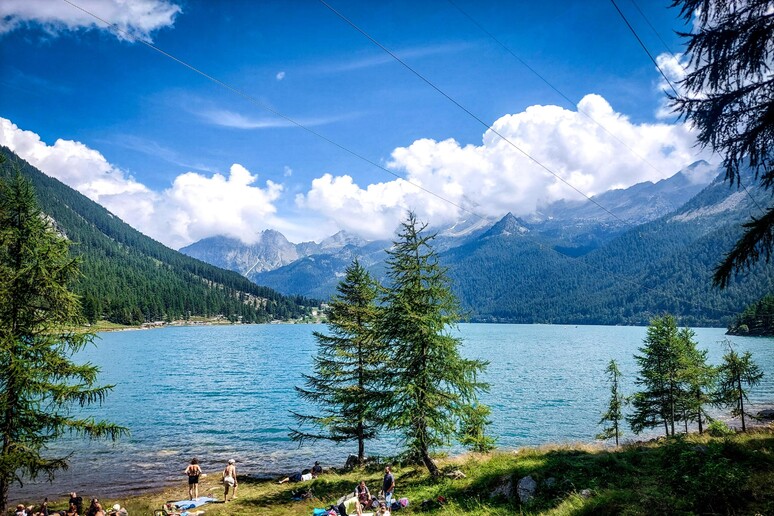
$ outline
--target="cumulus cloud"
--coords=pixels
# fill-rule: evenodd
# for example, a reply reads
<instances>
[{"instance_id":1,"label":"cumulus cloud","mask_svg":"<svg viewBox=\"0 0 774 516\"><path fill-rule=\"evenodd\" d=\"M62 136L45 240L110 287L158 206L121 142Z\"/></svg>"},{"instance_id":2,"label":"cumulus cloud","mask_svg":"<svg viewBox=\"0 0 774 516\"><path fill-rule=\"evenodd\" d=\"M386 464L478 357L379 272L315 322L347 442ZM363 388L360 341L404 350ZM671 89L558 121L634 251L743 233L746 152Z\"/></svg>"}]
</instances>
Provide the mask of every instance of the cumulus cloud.
<instances>
[{"instance_id":1,"label":"cumulus cloud","mask_svg":"<svg viewBox=\"0 0 774 516\"><path fill-rule=\"evenodd\" d=\"M118 30L112 30L119 39L131 39L135 38L150 39L151 32L164 27L173 25L175 16L181 12L181 8L168 0L75 0L72 2L82 10L61 0L3 0L0 4L0 35L25 25L37 25L54 34L64 30L93 29L110 30L105 24L84 11L87 11L115 26Z\"/></svg>"},{"instance_id":2,"label":"cumulus cloud","mask_svg":"<svg viewBox=\"0 0 774 516\"><path fill-rule=\"evenodd\" d=\"M282 186L268 180L263 188L255 185L258 178L238 163L231 166L228 176L217 173L211 175L189 172L178 176L169 188L161 192L154 192L121 170L109 163L102 154L79 142L61 139L48 146L37 134L19 128L9 120L0 117L0 145L6 146L47 175L54 177L99 203L135 228L173 248L178 248L203 238L216 235L227 235L249 242L254 241L262 230L268 227L292 232L295 226L277 218L274 203L282 193Z\"/></svg>"},{"instance_id":3,"label":"cumulus cloud","mask_svg":"<svg viewBox=\"0 0 774 516\"><path fill-rule=\"evenodd\" d=\"M635 124L612 108L603 97L591 94L581 100L577 108L587 115L555 106L534 105L520 113L502 116L492 126L505 140L491 130L485 131L481 145L462 145L452 139L441 141L422 139L394 150L388 166L407 178L360 187L348 176L327 174L315 180L307 194L296 196L298 206L318 211L341 228L375 238L390 236L408 208L415 210L421 218L433 224L452 222L466 215L460 207L484 216L500 216L509 211L521 216L532 214L541 206L562 199L584 199L581 195L568 186L563 181L589 196L615 188L625 188L644 181L656 181L670 176L698 159L704 158L694 146L695 136L687 126L679 124ZM417 185L443 198L428 194ZM607 133L615 134L619 142Z\"/></svg>"},{"instance_id":4,"label":"cumulus cloud","mask_svg":"<svg viewBox=\"0 0 774 516\"><path fill-rule=\"evenodd\" d=\"M286 76L286 72L285 71L281 71L276 74L276 80L278 81L282 81L285 77Z\"/></svg>"}]
</instances>

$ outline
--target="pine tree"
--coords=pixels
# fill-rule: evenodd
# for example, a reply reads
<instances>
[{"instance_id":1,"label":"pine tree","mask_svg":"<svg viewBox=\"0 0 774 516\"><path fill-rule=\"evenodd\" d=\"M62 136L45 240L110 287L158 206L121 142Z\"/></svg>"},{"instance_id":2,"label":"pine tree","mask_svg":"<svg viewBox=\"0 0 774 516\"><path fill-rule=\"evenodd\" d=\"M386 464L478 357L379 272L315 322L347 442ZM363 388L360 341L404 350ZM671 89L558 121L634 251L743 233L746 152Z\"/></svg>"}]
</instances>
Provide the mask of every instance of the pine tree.
<instances>
[{"instance_id":1,"label":"pine tree","mask_svg":"<svg viewBox=\"0 0 774 516\"><path fill-rule=\"evenodd\" d=\"M491 422L490 418L491 410L488 406L477 403L473 405L463 405L463 412L464 414L461 419L458 435L458 439L461 444L474 452L483 453L489 452L495 448L496 439L486 433L486 429Z\"/></svg>"},{"instance_id":2,"label":"pine tree","mask_svg":"<svg viewBox=\"0 0 774 516\"><path fill-rule=\"evenodd\" d=\"M698 425L699 434L703 433L703 422L707 417L704 407L713 402L713 391L716 379L716 369L706 363L707 350L697 350L694 333L685 327L682 331L681 339L684 347L680 365L680 379L683 386L683 395L680 401L687 434L688 430L687 425L694 420Z\"/></svg>"},{"instance_id":3,"label":"pine tree","mask_svg":"<svg viewBox=\"0 0 774 516\"><path fill-rule=\"evenodd\" d=\"M733 348L733 344L729 341L724 341L727 350L723 357L723 361L718 370L718 389L716 395L717 405L732 408L732 415L741 417L742 430L746 432L745 417L745 403L748 399L749 388L758 385L763 377L763 373L757 364L752 359L752 354L748 351L740 356Z\"/></svg>"},{"instance_id":4,"label":"pine tree","mask_svg":"<svg viewBox=\"0 0 774 516\"><path fill-rule=\"evenodd\" d=\"M673 6L679 6L683 18L692 21L696 31L683 35L687 40L687 54L690 58L689 72L681 82L682 94L672 98L675 109L697 129L699 143L722 156L727 180L744 187L740 181L740 170L749 165L764 189L771 189L774 184L774 82L770 76L774 57L774 20L771 0L673 0ZM774 244L774 209L770 205L760 218L753 217L745 226L746 231L716 269L714 283L725 288L733 272L746 269L763 257L768 261Z\"/></svg>"},{"instance_id":5,"label":"pine tree","mask_svg":"<svg viewBox=\"0 0 774 516\"><path fill-rule=\"evenodd\" d=\"M291 432L291 438L297 441L324 439L335 442L358 441L358 460L362 464L365 458L365 441L375 438L383 425L379 409L387 397L383 389L387 354L376 338L373 327L378 314L378 309L375 304L379 289L378 284L356 258L346 270L345 278L338 285L338 296L332 300L328 316L329 335L313 332L318 344L318 351L314 361L314 375L304 375L306 388L295 387L301 398L320 406L323 415L308 415L294 414L299 423L310 423L321 430L315 434L298 429Z\"/></svg>"},{"instance_id":6,"label":"pine tree","mask_svg":"<svg viewBox=\"0 0 774 516\"><path fill-rule=\"evenodd\" d=\"M10 179L0 181L0 436L2 443L0 454L0 514L5 514L10 484L26 478L33 479L44 473L51 480L56 471L67 467L67 457L44 457L48 444L67 433L94 438L117 438L127 430L108 422L74 417L69 410L74 405L82 406L102 402L113 386L96 386L98 368L90 364L78 365L71 360L72 355L91 342L95 335L79 330L83 322L79 300L67 287L78 273L77 262L69 256L67 240L57 232L51 221L39 211L31 184L18 173Z\"/></svg>"},{"instance_id":7,"label":"pine tree","mask_svg":"<svg viewBox=\"0 0 774 516\"><path fill-rule=\"evenodd\" d=\"M604 440L614 438L616 446L619 446L619 438L622 433L620 428L620 424L623 419L623 408L626 402L625 398L621 391L620 381L622 376L615 360L611 359L605 371L610 385L611 393L607 411L601 417L599 424L606 424L601 433L596 436L597 439Z\"/></svg>"},{"instance_id":8,"label":"pine tree","mask_svg":"<svg viewBox=\"0 0 774 516\"><path fill-rule=\"evenodd\" d=\"M449 287L446 270L438 264L438 258L430 243L434 236L422 235L427 224L419 224L413 211L401 225L397 240L388 252L387 275L391 283L382 299L384 307L379 322L380 337L391 352L393 369L389 377L393 393L385 413L389 426L401 433L410 457L421 460L433 476L440 474L438 468L430 455L430 450L437 446L448 444L457 433L458 424L465 419L467 407L476 405L478 392L489 387L477 378L487 364L481 361L462 358L459 351L461 340L449 332L459 319L458 304Z\"/></svg>"},{"instance_id":9,"label":"pine tree","mask_svg":"<svg viewBox=\"0 0 774 516\"><path fill-rule=\"evenodd\" d=\"M693 333L688 329L678 330L675 318L670 315L653 319L648 329L644 347L640 348L641 355L635 355L635 359L640 368L639 376L635 379L636 384L641 386L645 389L635 393L631 402L634 411L628 418L632 430L637 434L648 428L653 428L663 424L666 436L675 435L675 424L681 417L682 407L681 403L686 397L684 386L685 374L684 367L687 352L691 346Z\"/></svg>"}]
</instances>

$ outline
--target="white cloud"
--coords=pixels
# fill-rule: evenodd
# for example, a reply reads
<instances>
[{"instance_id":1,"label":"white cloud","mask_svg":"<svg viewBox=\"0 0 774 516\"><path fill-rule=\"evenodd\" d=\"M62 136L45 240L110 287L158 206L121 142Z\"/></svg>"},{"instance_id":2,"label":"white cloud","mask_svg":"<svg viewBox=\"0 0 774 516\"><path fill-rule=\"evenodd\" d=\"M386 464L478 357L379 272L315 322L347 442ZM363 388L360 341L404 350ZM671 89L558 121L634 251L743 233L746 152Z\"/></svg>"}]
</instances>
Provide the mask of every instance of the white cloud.
<instances>
[{"instance_id":1,"label":"white cloud","mask_svg":"<svg viewBox=\"0 0 774 516\"><path fill-rule=\"evenodd\" d=\"M404 175L407 180L441 196L444 200L429 194L401 179L360 188L348 175L334 176L328 174L314 180L308 194L296 196L298 205L318 212L341 228L371 237L390 237L407 208L415 210L421 218L435 225L454 221L466 214L456 206L461 206L483 216L500 216L509 211L521 216L534 213L540 205L562 199L582 199L581 195L488 129L481 145L461 145L453 139L442 140L420 139L408 146L395 149L388 166ZM694 148L695 138L687 126L678 124L634 124L624 116L615 112L604 98L592 94L583 98L577 107L591 117L555 106L533 106L520 113L501 117L492 125L495 130L558 176L589 196L614 188L624 188L643 181L656 181L670 176L703 156ZM614 134L623 144L609 135Z\"/></svg>"},{"instance_id":2,"label":"white cloud","mask_svg":"<svg viewBox=\"0 0 774 516\"><path fill-rule=\"evenodd\" d=\"M110 30L105 24L84 11L88 11L98 17L116 26L120 31L113 31L119 39L128 39L135 38L150 39L150 34L160 28L173 25L175 16L181 12L181 7L167 0L72 0L82 10L61 0L3 0L0 4L0 34L11 31L25 25L40 25L52 34L64 30L93 29Z\"/></svg>"},{"instance_id":3,"label":"white cloud","mask_svg":"<svg viewBox=\"0 0 774 516\"><path fill-rule=\"evenodd\" d=\"M216 235L228 235L248 242L254 240L263 229L276 228L292 235L295 229L293 224L277 218L274 203L282 193L282 186L268 180L263 188L254 185L258 178L239 164L232 165L228 177L217 173L210 176L192 172L179 175L170 187L162 192L154 192L108 162L102 154L79 142L61 139L49 146L35 133L21 129L5 118L0 118L0 144L9 148L31 164L48 175L56 178L99 203L135 228L173 248L178 248L203 238Z\"/></svg>"},{"instance_id":4,"label":"white cloud","mask_svg":"<svg viewBox=\"0 0 774 516\"><path fill-rule=\"evenodd\" d=\"M286 76L286 72L285 71L281 71L276 74L276 80L278 81L282 81L285 77Z\"/></svg>"},{"instance_id":5,"label":"white cloud","mask_svg":"<svg viewBox=\"0 0 774 516\"><path fill-rule=\"evenodd\" d=\"M244 115L239 113L221 109L211 109L198 112L199 116L208 123L219 126L245 130L275 128L298 127L298 125L302 125L306 127L311 127L325 125L346 119L353 118L356 114L350 114L337 116L313 118L305 118L293 119L296 123L288 119L280 117L263 117L257 118Z\"/></svg>"}]
</instances>

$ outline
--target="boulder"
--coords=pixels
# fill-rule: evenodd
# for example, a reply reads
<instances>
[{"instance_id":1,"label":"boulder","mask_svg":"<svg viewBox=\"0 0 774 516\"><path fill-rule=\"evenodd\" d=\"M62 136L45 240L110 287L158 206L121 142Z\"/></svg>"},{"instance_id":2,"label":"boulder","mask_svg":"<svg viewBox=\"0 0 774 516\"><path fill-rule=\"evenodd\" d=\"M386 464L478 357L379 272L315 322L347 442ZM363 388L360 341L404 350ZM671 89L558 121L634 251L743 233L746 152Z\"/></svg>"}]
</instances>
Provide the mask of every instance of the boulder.
<instances>
[{"instance_id":1,"label":"boulder","mask_svg":"<svg viewBox=\"0 0 774 516\"><path fill-rule=\"evenodd\" d=\"M762 418L760 419L774 420L774 409L764 409L766 410L762 410L757 413L757 417Z\"/></svg>"},{"instance_id":2,"label":"boulder","mask_svg":"<svg viewBox=\"0 0 774 516\"><path fill-rule=\"evenodd\" d=\"M513 487L513 483L510 477L504 477L493 491L490 493L489 498L491 499L499 497L503 497L510 500L514 497Z\"/></svg>"},{"instance_id":3,"label":"boulder","mask_svg":"<svg viewBox=\"0 0 774 516\"><path fill-rule=\"evenodd\" d=\"M590 489L584 489L580 491L580 496L584 498L590 498L592 495L592 493Z\"/></svg>"},{"instance_id":4,"label":"boulder","mask_svg":"<svg viewBox=\"0 0 774 516\"><path fill-rule=\"evenodd\" d=\"M531 501L535 494L537 487L537 482L530 476L526 476L519 480L517 487L517 490L520 502L523 504L527 504Z\"/></svg>"}]
</instances>

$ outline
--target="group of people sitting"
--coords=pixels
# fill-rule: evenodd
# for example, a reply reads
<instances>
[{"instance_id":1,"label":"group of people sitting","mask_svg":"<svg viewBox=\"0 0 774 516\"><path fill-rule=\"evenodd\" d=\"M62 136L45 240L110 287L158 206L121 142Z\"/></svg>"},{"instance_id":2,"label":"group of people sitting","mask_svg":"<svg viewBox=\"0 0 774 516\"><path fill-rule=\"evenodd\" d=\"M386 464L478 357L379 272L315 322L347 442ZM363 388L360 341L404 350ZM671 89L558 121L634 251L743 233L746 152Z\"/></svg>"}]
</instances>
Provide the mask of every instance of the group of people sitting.
<instances>
[{"instance_id":1,"label":"group of people sitting","mask_svg":"<svg viewBox=\"0 0 774 516\"><path fill-rule=\"evenodd\" d=\"M84 512L83 505L83 498L75 492L71 492L67 510L49 510L47 497L37 510L34 506L25 506L22 504L17 505L15 516L121 516L128 516L128 512L119 504L114 504L110 510L105 510L97 498L93 498L88 508Z\"/></svg>"},{"instance_id":2,"label":"group of people sitting","mask_svg":"<svg viewBox=\"0 0 774 516\"><path fill-rule=\"evenodd\" d=\"M392 507L395 484L393 475L388 465L385 469L382 488L379 494L383 495L384 499L374 496L367 487L365 481L361 480L350 497L346 497L337 506L331 508L340 516L352 516L355 514L362 516L364 510L374 509L377 516L390 516Z\"/></svg>"}]
</instances>

